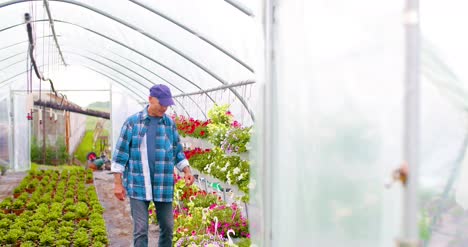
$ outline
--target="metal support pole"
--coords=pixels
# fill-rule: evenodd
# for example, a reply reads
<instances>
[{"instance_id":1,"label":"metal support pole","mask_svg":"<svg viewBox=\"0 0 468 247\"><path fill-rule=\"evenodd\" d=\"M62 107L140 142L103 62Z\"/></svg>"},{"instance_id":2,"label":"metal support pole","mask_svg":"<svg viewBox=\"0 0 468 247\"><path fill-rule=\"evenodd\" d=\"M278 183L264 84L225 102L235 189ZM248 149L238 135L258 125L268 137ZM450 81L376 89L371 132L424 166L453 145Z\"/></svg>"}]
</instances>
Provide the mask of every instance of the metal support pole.
<instances>
[{"instance_id":1,"label":"metal support pole","mask_svg":"<svg viewBox=\"0 0 468 247\"><path fill-rule=\"evenodd\" d=\"M402 237L398 244L400 246L418 246L419 239L417 219L418 219L418 182L419 174L418 170L419 166L419 135L420 125L419 123L420 109L419 105L420 101L420 38L419 15L419 0L407 0L404 14L405 20L405 81L405 90L404 101L405 105L404 126L404 157L407 161L409 166L409 175L404 194L403 217L402 221L403 225Z\"/></svg>"},{"instance_id":2,"label":"metal support pole","mask_svg":"<svg viewBox=\"0 0 468 247\"><path fill-rule=\"evenodd\" d=\"M262 191L262 198L257 202L263 210L263 216L259 219L259 235L257 241L260 241L260 245L265 246L274 246L274 228L273 223L275 220L273 210L273 193L272 189L275 176L274 171L271 167L275 166L277 160L276 156L278 152L275 152L277 140L276 139L277 123L276 112L278 111L277 104L277 88L278 80L275 73L278 68L276 63L275 54L276 44L275 39L277 36L278 28L275 22L275 16L276 0L264 0L264 15L263 19L264 31L264 50L265 54L264 61L264 84L261 89L262 93L262 107L259 111L263 114L262 120L258 129L261 133L257 134L263 138L257 143L258 156L261 161L259 168L257 168L258 175L261 176L260 191Z\"/></svg>"},{"instance_id":3,"label":"metal support pole","mask_svg":"<svg viewBox=\"0 0 468 247\"><path fill-rule=\"evenodd\" d=\"M42 150L43 154L42 161L44 166L46 163L46 121L47 117L46 114L46 110L45 106L42 106Z\"/></svg>"}]
</instances>

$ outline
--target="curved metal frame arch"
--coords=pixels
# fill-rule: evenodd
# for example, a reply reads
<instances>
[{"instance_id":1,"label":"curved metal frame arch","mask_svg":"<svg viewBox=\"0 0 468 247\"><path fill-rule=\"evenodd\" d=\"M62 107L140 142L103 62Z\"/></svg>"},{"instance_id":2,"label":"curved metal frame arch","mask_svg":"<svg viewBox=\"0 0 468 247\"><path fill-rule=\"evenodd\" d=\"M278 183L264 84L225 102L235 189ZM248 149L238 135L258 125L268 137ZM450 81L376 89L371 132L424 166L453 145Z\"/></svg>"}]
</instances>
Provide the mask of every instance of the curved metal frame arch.
<instances>
[{"instance_id":1,"label":"curved metal frame arch","mask_svg":"<svg viewBox=\"0 0 468 247\"><path fill-rule=\"evenodd\" d=\"M133 90L123 85L126 88L131 92L138 96L139 97L144 101L145 99L139 94ZM24 73L26 73L29 71L25 71L25 72L18 74L5 80L1 82L0 83L0 88L2 84L7 81L11 79ZM21 62L25 62L28 60L24 59L23 60L18 62L18 63ZM14 65L12 64L8 65L10 66ZM46 65L41 65L43 66L39 66L42 67ZM16 64L15 62L14 64Z\"/></svg>"},{"instance_id":2,"label":"curved metal frame arch","mask_svg":"<svg viewBox=\"0 0 468 247\"><path fill-rule=\"evenodd\" d=\"M235 2L232 0L223 0L226 2L243 13L249 16L250 17L254 17L254 16L251 10L248 8L244 6L239 3Z\"/></svg>"},{"instance_id":3,"label":"curved metal frame arch","mask_svg":"<svg viewBox=\"0 0 468 247\"><path fill-rule=\"evenodd\" d=\"M100 74L108 78L113 81L114 81L118 84L126 88L126 89L130 89L128 87L124 85L124 83L118 81L110 77L110 75L108 75L103 72L101 72L90 67L87 67L89 66L82 64L84 65L79 65L82 66L90 70ZM190 115L183 106L182 108L186 113L190 118ZM139 95L137 96L143 99L144 102L144 99Z\"/></svg>"},{"instance_id":4,"label":"curved metal frame arch","mask_svg":"<svg viewBox=\"0 0 468 247\"><path fill-rule=\"evenodd\" d=\"M142 86L146 88L146 87L137 80L107 65L99 61L89 57L81 54L68 51L66 51L64 52L73 55L75 55L80 57L85 58L92 61L97 63L110 69L126 77L132 81L133 81ZM177 100L186 113L189 115L187 111L183 105Z\"/></svg>"},{"instance_id":5,"label":"curved metal frame arch","mask_svg":"<svg viewBox=\"0 0 468 247\"><path fill-rule=\"evenodd\" d=\"M126 68L126 69L131 71L136 74L148 81L150 81L150 80L136 72L123 65L119 63L116 64L120 65L122 67ZM204 115L206 119L207 117L205 113L200 107L193 99L192 97L189 97L194 103L203 115ZM182 108L187 114L189 117L190 115L183 105L176 99L177 103L178 101L179 103ZM104 58L114 63L116 63L116 62L106 58L100 55L97 56ZM23 53L18 53L18 54L8 57L7 59L12 57L15 56L22 54ZM127 87L126 86L124 87L128 89L132 92L136 94L137 94L135 91L131 90ZM18 62L16 63L18 63L26 61L27 60L23 60ZM137 83L144 87L149 88L139 83ZM173 85L174 84L167 82L172 85L178 89L177 87ZM90 51L87 51L96 55L98 55L94 53ZM11 64L6 67L8 67L13 65L15 64ZM181 92L185 92L184 91L179 89ZM162 79L162 78L158 76L158 77ZM142 98L143 100L145 99L143 98ZM12 45L8 46L9 47Z\"/></svg>"},{"instance_id":6,"label":"curved metal frame arch","mask_svg":"<svg viewBox=\"0 0 468 247\"><path fill-rule=\"evenodd\" d=\"M62 2L79 6L87 9L97 13L121 24L149 38L158 43L182 57L197 67L205 72L224 85L230 84L225 81L219 76L214 73L204 66L175 48L171 46L165 42L141 30L137 27L119 18L113 16L107 13L88 5L70 0L50 0L53 1ZM247 103L239 93L233 88L228 89L235 95L248 111L253 121L255 120L254 115ZM11 5L28 1L29 0L12 0L14 1L7 2L3 4L0 4L0 8ZM32 0L35 1L40 1L38 0Z\"/></svg>"},{"instance_id":7,"label":"curved metal frame arch","mask_svg":"<svg viewBox=\"0 0 468 247\"><path fill-rule=\"evenodd\" d=\"M121 82L117 79L110 77L112 76L105 73L90 67L84 64L80 64L77 66L81 66L87 69L97 73L103 76L104 76L110 80L115 82L125 88L131 92L140 99L144 102L147 100L142 96L133 90L128 87L123 83Z\"/></svg>"},{"instance_id":8,"label":"curved metal frame arch","mask_svg":"<svg viewBox=\"0 0 468 247\"><path fill-rule=\"evenodd\" d=\"M212 41L205 37L201 34L196 32L190 28L173 19L157 10L139 1L133 0L128 0L131 2L163 18L181 28L185 30L196 37L209 44L223 53L253 73L254 73L254 70L248 65L244 62L216 44Z\"/></svg>"},{"instance_id":9,"label":"curved metal frame arch","mask_svg":"<svg viewBox=\"0 0 468 247\"><path fill-rule=\"evenodd\" d=\"M21 52L17 53L8 57L1 59L0 58L0 62L2 62L12 58L18 56L22 54L24 54L24 52ZM1 69L0 69L1 72L3 70Z\"/></svg>"},{"instance_id":10,"label":"curved metal frame arch","mask_svg":"<svg viewBox=\"0 0 468 247\"><path fill-rule=\"evenodd\" d=\"M84 67L100 74L108 78L117 83L136 95L136 96L144 101L146 100L139 94L125 85L126 84L122 83L115 79L111 78L111 76L90 67L87 67L89 66L82 64L84 65L79 65ZM9 81L16 77L20 76L30 71L28 70L27 70L8 78L5 80L0 82L0 88L7 85L8 85L15 82L14 81L8 82ZM188 111L181 105L182 108L186 113L190 118L190 115ZM37 67L43 67L49 64L44 64ZM26 60L25 58L23 61L19 61L21 62L25 62ZM79 54L75 54L80 56L82 56ZM176 99L175 99L175 100L179 101ZM94 61L97 62L99 61Z\"/></svg>"},{"instance_id":11,"label":"curved metal frame arch","mask_svg":"<svg viewBox=\"0 0 468 247\"><path fill-rule=\"evenodd\" d=\"M111 62L112 63L116 64L129 71L139 76L145 80L149 82L151 82L152 81L137 72L129 68L128 67L117 62L105 57L91 51L87 51L90 53L97 56L107 60ZM84 55L70 51L66 51L69 53L82 56L89 59L93 59ZM206 119L206 115L205 114L198 104L194 101L194 102L198 109L202 112ZM141 83L135 79L132 78L133 80L144 87L149 89L150 88L146 86ZM184 110L186 113L187 111L183 105L177 100L175 99ZM92 60L96 62L98 61L96 60ZM104 65L103 63L100 64Z\"/></svg>"},{"instance_id":12,"label":"curved metal frame arch","mask_svg":"<svg viewBox=\"0 0 468 247\"><path fill-rule=\"evenodd\" d=\"M7 79L0 82L0 88L2 88L2 87L11 83L13 82L9 82L8 84L8 81L16 77L28 72L30 70L25 70L27 71L24 71L11 77L7 78ZM40 68L45 66L49 64L45 64L43 65L39 65L38 67Z\"/></svg>"},{"instance_id":13,"label":"curved metal frame arch","mask_svg":"<svg viewBox=\"0 0 468 247\"><path fill-rule=\"evenodd\" d=\"M66 53L78 56L93 61L114 71L126 77L132 81L133 81L142 86L146 88L141 82L117 70L99 61L84 55L78 53L67 51L64 52ZM181 107L187 112L183 106ZM144 94L143 91L142 94ZM179 100L178 102L180 103Z\"/></svg>"},{"instance_id":14,"label":"curved metal frame arch","mask_svg":"<svg viewBox=\"0 0 468 247\"><path fill-rule=\"evenodd\" d=\"M17 43L16 43L3 47L0 48L0 51L14 46L24 43L28 43L30 41L22 41ZM49 37L51 37L51 35L46 35L48 36L42 36L35 38L37 39L41 39Z\"/></svg>"},{"instance_id":15,"label":"curved metal frame arch","mask_svg":"<svg viewBox=\"0 0 468 247\"><path fill-rule=\"evenodd\" d=\"M201 90L204 90L200 87L194 82L179 73L166 65L148 56L143 53L136 50L128 46L127 45L107 36L88 28L82 26L78 24L72 23L66 21L58 20L53 20L58 23L63 23L71 25L85 30L111 41L124 47L136 53L153 62L164 68L188 82L197 88ZM213 103L215 103L214 99L212 99L207 93L207 95ZM39 20L42 21L47 21L45 20Z\"/></svg>"},{"instance_id":16,"label":"curved metal frame arch","mask_svg":"<svg viewBox=\"0 0 468 247\"><path fill-rule=\"evenodd\" d=\"M71 23L66 21L58 20L54 20L55 22L68 24L73 26L78 27L102 37L120 45L146 58L155 63L168 70L174 74L187 81L198 89L203 90L203 89L193 82L187 78L163 64L158 61L153 59L138 51L118 41L97 32L93 30L74 23ZM153 72L150 73L152 73L174 87L183 92L183 90L181 90L177 87L171 83L157 75ZM44 22L49 20L43 19L41 20L36 20L32 22ZM215 103L214 99L212 99L207 93L207 97L214 103ZM21 25L22 24L18 24L11 26L12 27L16 27ZM10 27L6 28L4 29L9 29ZM3 49L5 48L0 48L0 50ZM47 37L49 36L44 36Z\"/></svg>"},{"instance_id":17,"label":"curved metal frame arch","mask_svg":"<svg viewBox=\"0 0 468 247\"><path fill-rule=\"evenodd\" d=\"M114 63L130 71L139 76L145 80L151 83L152 80L151 80L130 68L124 65L106 57L99 54L93 51L88 50L86 49L82 49L94 55L109 61L112 63ZM203 114L206 119L207 117L205 113L197 102L191 97L188 98L197 106L197 107L202 113ZM182 92L185 92L176 86L171 83L164 80L166 82L171 85L177 89ZM140 66L148 71L150 71L140 65L128 59L127 60L132 62ZM155 75L162 79L162 78L158 76L159 75L152 73ZM181 106L182 104L178 101ZM122 57L122 58L126 59L123 57ZM148 89L150 88L148 87L147 87Z\"/></svg>"},{"instance_id":18,"label":"curved metal frame arch","mask_svg":"<svg viewBox=\"0 0 468 247\"><path fill-rule=\"evenodd\" d=\"M10 67L15 65L26 61L26 59L22 59L24 60L17 61L6 66L7 67L0 68L0 71L2 71ZM22 52L21 54L23 54Z\"/></svg>"}]
</instances>

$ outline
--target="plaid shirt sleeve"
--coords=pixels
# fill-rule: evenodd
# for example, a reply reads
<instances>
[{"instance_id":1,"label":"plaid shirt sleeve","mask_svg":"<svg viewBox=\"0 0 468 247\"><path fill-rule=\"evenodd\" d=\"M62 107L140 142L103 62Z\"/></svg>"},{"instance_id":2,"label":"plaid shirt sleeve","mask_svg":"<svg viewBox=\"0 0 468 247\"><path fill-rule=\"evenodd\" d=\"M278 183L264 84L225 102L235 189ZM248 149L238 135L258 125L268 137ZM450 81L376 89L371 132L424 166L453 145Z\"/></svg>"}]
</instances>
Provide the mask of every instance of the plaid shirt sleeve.
<instances>
[{"instance_id":1,"label":"plaid shirt sleeve","mask_svg":"<svg viewBox=\"0 0 468 247\"><path fill-rule=\"evenodd\" d=\"M128 118L127 120L123 125L121 129L120 135L117 141L113 155L112 160L111 171L117 173L123 173L124 170L129 160L130 154L130 147L132 128L130 124Z\"/></svg>"},{"instance_id":2,"label":"plaid shirt sleeve","mask_svg":"<svg viewBox=\"0 0 468 247\"><path fill-rule=\"evenodd\" d=\"M173 143L174 148L175 160L176 167L179 171L183 171L184 168L190 165L189 164L189 163L185 156L184 151L182 145L180 141L180 137L178 133L176 125L174 123L173 128L174 137L173 135L174 140L174 145Z\"/></svg>"}]
</instances>

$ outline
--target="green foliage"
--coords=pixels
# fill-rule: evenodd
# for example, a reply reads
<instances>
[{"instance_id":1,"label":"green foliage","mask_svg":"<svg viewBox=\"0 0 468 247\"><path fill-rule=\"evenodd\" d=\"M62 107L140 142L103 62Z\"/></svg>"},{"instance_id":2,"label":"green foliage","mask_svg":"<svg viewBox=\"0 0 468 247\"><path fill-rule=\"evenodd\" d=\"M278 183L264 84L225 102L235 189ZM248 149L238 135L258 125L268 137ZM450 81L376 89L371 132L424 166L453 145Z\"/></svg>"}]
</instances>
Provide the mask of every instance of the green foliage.
<instances>
[{"instance_id":1,"label":"green foliage","mask_svg":"<svg viewBox=\"0 0 468 247\"><path fill-rule=\"evenodd\" d=\"M62 239L64 238L57 240L55 244L55 246L60 247L66 247L70 246L70 241L69 241L66 239Z\"/></svg>"},{"instance_id":2,"label":"green foliage","mask_svg":"<svg viewBox=\"0 0 468 247\"><path fill-rule=\"evenodd\" d=\"M110 108L110 101L97 101L88 105L86 108L89 109L101 111L108 111Z\"/></svg>"},{"instance_id":3,"label":"green foliage","mask_svg":"<svg viewBox=\"0 0 468 247\"><path fill-rule=\"evenodd\" d=\"M74 238L74 246L81 247L88 247L89 245L89 239L86 230L82 228L81 228L75 233Z\"/></svg>"},{"instance_id":4,"label":"green foliage","mask_svg":"<svg viewBox=\"0 0 468 247\"><path fill-rule=\"evenodd\" d=\"M26 241L21 243L21 247L34 247L37 245L32 241Z\"/></svg>"},{"instance_id":5,"label":"green foliage","mask_svg":"<svg viewBox=\"0 0 468 247\"><path fill-rule=\"evenodd\" d=\"M13 221L7 218L2 218L4 219L0 220L0 229L9 229L9 225L10 226L12 222Z\"/></svg>"},{"instance_id":6,"label":"green foliage","mask_svg":"<svg viewBox=\"0 0 468 247\"><path fill-rule=\"evenodd\" d=\"M18 198L18 199L13 202L11 208L14 209L21 209L25 207L25 201L22 200Z\"/></svg>"},{"instance_id":7,"label":"green foliage","mask_svg":"<svg viewBox=\"0 0 468 247\"><path fill-rule=\"evenodd\" d=\"M106 224L102 215L103 209L97 197L95 187L84 184L87 172L83 168L69 167L61 171L53 169L39 170L35 167L20 184L25 187L34 184L35 191L31 195L25 191L17 198L8 197L1 202L0 206L8 208L27 208L24 212L18 216L12 213L3 213L3 208L0 208L0 246L92 246L107 246L109 242L106 232ZM75 202L74 197L84 199L88 197L93 200ZM55 197L61 197L62 201L52 201L52 195L55 190ZM63 200L66 192L73 198ZM89 220L82 219L89 216ZM42 181L38 180L42 175Z\"/></svg>"},{"instance_id":8,"label":"green foliage","mask_svg":"<svg viewBox=\"0 0 468 247\"><path fill-rule=\"evenodd\" d=\"M235 152L238 153L242 153L247 151L247 145L250 141L251 131L252 127L247 127L249 128L230 128L225 134L225 138L221 143L221 148L227 153Z\"/></svg>"},{"instance_id":9,"label":"green foliage","mask_svg":"<svg viewBox=\"0 0 468 247\"><path fill-rule=\"evenodd\" d=\"M24 232L22 230L18 229L12 229L3 237L3 241L8 244L16 244L16 243L20 238L23 234Z\"/></svg>"},{"instance_id":10,"label":"green foliage","mask_svg":"<svg viewBox=\"0 0 468 247\"><path fill-rule=\"evenodd\" d=\"M213 145L217 146L221 146L221 142L225 139L225 136L231 125L233 118L231 114L228 114L229 105L224 105L220 106L216 105L211 109L210 109L207 116L211 119L211 123L207 125L208 135L208 139Z\"/></svg>"},{"instance_id":11,"label":"green foliage","mask_svg":"<svg viewBox=\"0 0 468 247\"><path fill-rule=\"evenodd\" d=\"M79 218L83 218L87 217L89 213L89 209L87 204L83 202L79 202L75 205L75 209L76 217Z\"/></svg>"},{"instance_id":12,"label":"green foliage","mask_svg":"<svg viewBox=\"0 0 468 247\"><path fill-rule=\"evenodd\" d=\"M86 131L86 132L79 146L75 152L75 156L80 162L85 163L86 161L86 155L90 152L94 150L95 150L95 148L93 144L93 132L91 131Z\"/></svg>"},{"instance_id":13,"label":"green foliage","mask_svg":"<svg viewBox=\"0 0 468 247\"><path fill-rule=\"evenodd\" d=\"M55 233L51 230L49 229L47 229L41 233L39 237L39 241L42 246L52 246L55 240L55 236L54 238Z\"/></svg>"},{"instance_id":14,"label":"green foliage","mask_svg":"<svg viewBox=\"0 0 468 247\"><path fill-rule=\"evenodd\" d=\"M213 125L214 124L228 126L230 126L232 122L232 115L228 113L229 105L215 105L213 108L208 111L208 116L211 120Z\"/></svg>"},{"instance_id":15,"label":"green foliage","mask_svg":"<svg viewBox=\"0 0 468 247\"><path fill-rule=\"evenodd\" d=\"M10 209L13 202L13 199L10 197L8 197L4 199L0 204L0 209Z\"/></svg>"},{"instance_id":16,"label":"green foliage","mask_svg":"<svg viewBox=\"0 0 468 247\"><path fill-rule=\"evenodd\" d=\"M421 216L418 225L419 223L419 234L421 239L426 241L430 239L431 234L430 225L431 220L426 211L424 211Z\"/></svg>"},{"instance_id":17,"label":"green foliage","mask_svg":"<svg viewBox=\"0 0 468 247\"><path fill-rule=\"evenodd\" d=\"M28 232L27 231L23 237L23 240L30 241L35 242L33 241L39 240L39 234L35 232L29 231Z\"/></svg>"},{"instance_id":18,"label":"green foliage","mask_svg":"<svg viewBox=\"0 0 468 247\"><path fill-rule=\"evenodd\" d=\"M241 238L238 243L237 242L238 247L250 247L251 245L251 239L249 238Z\"/></svg>"},{"instance_id":19,"label":"green foliage","mask_svg":"<svg viewBox=\"0 0 468 247\"><path fill-rule=\"evenodd\" d=\"M197 169L222 181L232 185L237 185L239 189L247 195L249 194L250 166L249 162L241 159L239 156L226 156L224 152L219 148L213 148L211 152L200 154L195 155L190 158L190 162L191 166Z\"/></svg>"},{"instance_id":20,"label":"green foliage","mask_svg":"<svg viewBox=\"0 0 468 247\"><path fill-rule=\"evenodd\" d=\"M45 158L45 164L50 165L56 163L55 165L63 164L68 162L69 156L66 150L66 146L65 141L63 136L59 136L54 144L46 143ZM44 153L42 143L39 143L36 137L33 137L31 143L31 161L38 164L43 164Z\"/></svg>"},{"instance_id":21,"label":"green foliage","mask_svg":"<svg viewBox=\"0 0 468 247\"><path fill-rule=\"evenodd\" d=\"M225 138L226 134L230 127L228 126L217 124L210 124L207 126L208 134L208 139L213 145L218 147L221 146L222 143Z\"/></svg>"}]
</instances>

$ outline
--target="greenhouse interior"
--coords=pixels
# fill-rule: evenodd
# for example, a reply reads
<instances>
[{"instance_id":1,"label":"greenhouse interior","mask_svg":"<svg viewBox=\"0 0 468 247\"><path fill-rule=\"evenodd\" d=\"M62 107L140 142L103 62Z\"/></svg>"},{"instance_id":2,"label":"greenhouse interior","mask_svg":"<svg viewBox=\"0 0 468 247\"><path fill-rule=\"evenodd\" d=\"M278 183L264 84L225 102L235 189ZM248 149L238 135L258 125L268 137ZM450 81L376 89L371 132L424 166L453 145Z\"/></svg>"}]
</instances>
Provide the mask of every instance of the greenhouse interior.
<instances>
[{"instance_id":1,"label":"greenhouse interior","mask_svg":"<svg viewBox=\"0 0 468 247\"><path fill-rule=\"evenodd\" d=\"M0 246L300 246L411 247L468 246L468 125L468 72L463 54L468 54L468 34L462 31L462 23L467 23L468 4L463 1L420 1L256 0L203 0L199 1L101 0L0 0ZM135 195L139 185L147 195L142 199ZM154 193L162 190L169 196L162 201ZM166 90L173 103L164 104ZM136 200L147 207L137 211ZM153 108L163 110L160 116L154 114Z\"/></svg>"}]
</instances>

